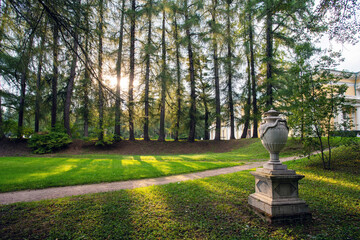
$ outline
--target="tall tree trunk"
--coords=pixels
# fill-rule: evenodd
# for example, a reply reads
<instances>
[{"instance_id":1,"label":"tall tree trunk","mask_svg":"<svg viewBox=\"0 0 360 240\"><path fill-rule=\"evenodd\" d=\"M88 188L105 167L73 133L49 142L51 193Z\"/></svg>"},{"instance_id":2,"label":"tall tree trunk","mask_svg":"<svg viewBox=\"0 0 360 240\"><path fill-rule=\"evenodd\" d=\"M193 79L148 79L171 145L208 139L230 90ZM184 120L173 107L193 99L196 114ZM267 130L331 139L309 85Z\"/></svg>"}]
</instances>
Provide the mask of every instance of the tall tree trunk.
<instances>
[{"instance_id":1,"label":"tall tree trunk","mask_svg":"<svg viewBox=\"0 0 360 240\"><path fill-rule=\"evenodd\" d=\"M58 43L59 35L59 31L57 23L54 22L53 25L53 67L52 88L52 97L51 118L51 127L54 128L56 124L57 120L57 92L58 72L58 64L59 66L58 54L59 48Z\"/></svg>"},{"instance_id":2,"label":"tall tree trunk","mask_svg":"<svg viewBox=\"0 0 360 240\"><path fill-rule=\"evenodd\" d=\"M144 138L145 142L150 140L149 133L149 93L150 73L150 62L151 64L150 53L151 40L152 30L152 0L149 1L148 20L148 25L147 46L145 58L146 60L145 81L145 91L144 102L145 106L144 111L145 111L144 132Z\"/></svg>"},{"instance_id":3,"label":"tall tree trunk","mask_svg":"<svg viewBox=\"0 0 360 240\"><path fill-rule=\"evenodd\" d=\"M244 128L242 133L241 138L246 138L249 127L250 121L250 117L251 99L251 80L250 67L250 63L249 56L247 56L247 70L248 78L246 86L247 94L247 99L245 107L245 117Z\"/></svg>"},{"instance_id":4,"label":"tall tree trunk","mask_svg":"<svg viewBox=\"0 0 360 240\"><path fill-rule=\"evenodd\" d=\"M117 62L116 66L117 78L116 92L115 109L115 139L116 141L120 141L121 133L120 127L121 128L120 122L121 112L121 100L120 96L121 70L122 58L123 38L124 17L125 13L125 0L122 0L122 4L121 11L122 11L121 16L120 27L120 31L118 50Z\"/></svg>"},{"instance_id":5,"label":"tall tree trunk","mask_svg":"<svg viewBox=\"0 0 360 240\"><path fill-rule=\"evenodd\" d=\"M41 89L41 81L43 62L43 55L44 51L43 50L45 45L46 37L47 24L45 20L44 25L44 31L41 36L40 48L39 57L38 70L37 74L36 89L35 111L35 131L36 133L39 132L40 111L40 103L42 102Z\"/></svg>"},{"instance_id":6,"label":"tall tree trunk","mask_svg":"<svg viewBox=\"0 0 360 240\"><path fill-rule=\"evenodd\" d=\"M230 122L230 129L231 131L230 135L230 139L235 139L235 127L234 106L233 98L232 85L232 78L233 74L232 69L232 44L231 31L230 10L230 5L232 1L228 0L227 3L227 51L228 49L227 56L227 64L228 84L228 102L229 106Z\"/></svg>"},{"instance_id":7,"label":"tall tree trunk","mask_svg":"<svg viewBox=\"0 0 360 240\"><path fill-rule=\"evenodd\" d=\"M89 17L88 19L89 12L87 8L84 15L86 27L85 40L85 66L84 79L82 84L83 94L83 123L84 137L88 137L89 117L89 89L91 84L90 73L89 67L90 69L89 51L90 47L89 46L89 33L90 29L89 24ZM87 3L88 5L88 0Z\"/></svg>"},{"instance_id":8,"label":"tall tree trunk","mask_svg":"<svg viewBox=\"0 0 360 240\"><path fill-rule=\"evenodd\" d=\"M0 17L1 21L0 28L0 50L2 46L2 38L4 30L4 23L3 18L4 20L4 14L6 17L8 10L8 3L7 5L6 3L5 8L2 6L0 6L1 10L0 11ZM2 106L1 99L2 101L2 97L0 94L0 138L1 140L4 136L3 118L2 113ZM0 76L1 78L1 74ZM1 88L0 90L2 90Z\"/></svg>"},{"instance_id":9,"label":"tall tree trunk","mask_svg":"<svg viewBox=\"0 0 360 240\"><path fill-rule=\"evenodd\" d=\"M128 100L129 110L128 108L129 114L129 138L130 142L135 140L134 131L134 122L133 117L134 107L133 90L133 86L135 71L135 36L136 12L136 0L131 0L131 10L130 20L131 24L130 33L130 66L129 87Z\"/></svg>"},{"instance_id":10,"label":"tall tree trunk","mask_svg":"<svg viewBox=\"0 0 360 240\"><path fill-rule=\"evenodd\" d=\"M252 100L253 114L253 138L258 138L258 117L257 96L257 89L255 71L255 59L254 54L253 39L253 35L252 14L252 7L248 12L248 17L249 23L248 21L249 27L249 43L250 59L250 63L251 83ZM250 6L250 0L248 3L249 3Z\"/></svg>"},{"instance_id":11,"label":"tall tree trunk","mask_svg":"<svg viewBox=\"0 0 360 240\"><path fill-rule=\"evenodd\" d=\"M103 44L102 40L103 36L103 23L104 19L103 12L103 0L99 0L99 18L100 16L99 23L99 31L98 35L99 39L99 44L98 63L98 67L99 93L99 101L98 105L99 117L99 132L98 141L102 141L104 137L103 120L104 109L103 90L101 84L103 80L102 79L102 74L103 54Z\"/></svg>"},{"instance_id":12,"label":"tall tree trunk","mask_svg":"<svg viewBox=\"0 0 360 240\"><path fill-rule=\"evenodd\" d=\"M187 0L185 0L184 4L185 14L185 22L188 22L185 26L186 30L187 46L189 62L190 87L190 109L189 114L190 120L190 124L188 140L190 142L194 142L195 140L196 128L196 101L195 80L195 76L194 63L192 47L190 28L189 23L188 8L188 4Z\"/></svg>"},{"instance_id":13,"label":"tall tree trunk","mask_svg":"<svg viewBox=\"0 0 360 240\"><path fill-rule=\"evenodd\" d=\"M165 115L166 85L166 71L167 67L166 62L166 54L165 29L165 6L163 10L162 32L162 63L161 84L161 97L160 118L160 129L158 141L165 141Z\"/></svg>"},{"instance_id":14,"label":"tall tree trunk","mask_svg":"<svg viewBox=\"0 0 360 240\"><path fill-rule=\"evenodd\" d=\"M202 98L205 110L204 121L204 140L209 140L209 115L208 102L206 98L206 94L205 90L206 88L204 83L202 79L203 79L202 66L200 61L200 68L199 66L200 76L199 81L200 81L202 88L202 93L203 97Z\"/></svg>"},{"instance_id":15,"label":"tall tree trunk","mask_svg":"<svg viewBox=\"0 0 360 240\"><path fill-rule=\"evenodd\" d=\"M181 115L181 75L180 56L180 47L178 33L178 28L176 12L175 11L174 24L174 36L176 51L176 62L177 90L176 89L177 97L177 107L176 120L175 135L174 140L177 141L179 140L180 119Z\"/></svg>"},{"instance_id":16,"label":"tall tree trunk","mask_svg":"<svg viewBox=\"0 0 360 240\"><path fill-rule=\"evenodd\" d=\"M216 29L216 2L217 1L213 0L213 8L211 13L212 15L212 34L213 40L212 38L213 44L213 48L214 68L215 88L215 94L216 114L216 125L215 136L215 140L221 140L221 118L220 93L219 74L218 55L217 50L218 46L217 45L216 32L215 27Z\"/></svg>"},{"instance_id":17,"label":"tall tree trunk","mask_svg":"<svg viewBox=\"0 0 360 240\"><path fill-rule=\"evenodd\" d=\"M70 121L70 114L71 100L73 92L73 89L76 72L77 59L78 41L78 28L79 27L75 26L74 40L73 49L72 64L71 62L70 74L68 82L68 84L66 92L66 97L64 107L64 126L66 130L68 135L71 136ZM80 15L79 11L75 9L75 24L78 24L80 21ZM79 5L73 7L77 9L80 7L81 0L74 0L74 5Z\"/></svg>"},{"instance_id":18,"label":"tall tree trunk","mask_svg":"<svg viewBox=\"0 0 360 240\"><path fill-rule=\"evenodd\" d=\"M31 34L28 41L28 44L25 49L21 64L21 69L20 90L20 95L19 108L18 129L17 138L22 138L23 123L25 106L26 86L29 64L31 56L31 51L33 43L34 34Z\"/></svg>"},{"instance_id":19,"label":"tall tree trunk","mask_svg":"<svg viewBox=\"0 0 360 240\"><path fill-rule=\"evenodd\" d=\"M271 0L267 1L266 26L266 70L267 68L266 75L266 107L270 109L273 105L273 89L272 85L273 69L273 29L272 31L273 23L273 15L272 10L273 6L273 2L274 1Z\"/></svg>"}]
</instances>

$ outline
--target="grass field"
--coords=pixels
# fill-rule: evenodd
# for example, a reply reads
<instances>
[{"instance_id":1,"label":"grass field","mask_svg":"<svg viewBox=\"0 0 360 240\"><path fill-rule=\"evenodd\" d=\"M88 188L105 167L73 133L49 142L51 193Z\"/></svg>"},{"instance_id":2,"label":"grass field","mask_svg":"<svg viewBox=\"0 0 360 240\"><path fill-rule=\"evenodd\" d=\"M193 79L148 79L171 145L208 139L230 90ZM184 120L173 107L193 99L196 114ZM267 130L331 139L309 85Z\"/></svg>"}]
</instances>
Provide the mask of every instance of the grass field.
<instances>
[{"instance_id":1,"label":"grass field","mask_svg":"<svg viewBox=\"0 0 360 240\"><path fill-rule=\"evenodd\" d=\"M55 155L55 157L0 157L0 192L16 191L26 189L37 189L49 187L105 182L150 178L179 174L240 165L247 161L265 161L270 156L264 148L259 140L255 140L249 139L252 143L241 148L225 153L214 153L198 154L176 155L114 155L106 154L76 155L71 156L63 155ZM290 141L281 156L290 156L295 154L298 149L297 141Z\"/></svg>"},{"instance_id":2,"label":"grass field","mask_svg":"<svg viewBox=\"0 0 360 240\"><path fill-rule=\"evenodd\" d=\"M247 199L250 193L254 192L254 177L247 171L196 180L165 185L106 193L78 196L60 199L28 203L20 203L0 207L0 235L2 239L57 239L216 239L360 239L360 176L359 172L360 162L360 154L354 154L349 157L345 156L352 150L345 147L334 150L334 171L322 170L320 161L316 158L299 160L287 163L288 167L306 176L299 183L299 196L306 201L312 211L313 221L304 225L293 225L271 226L263 222L248 208Z\"/></svg>"}]
</instances>

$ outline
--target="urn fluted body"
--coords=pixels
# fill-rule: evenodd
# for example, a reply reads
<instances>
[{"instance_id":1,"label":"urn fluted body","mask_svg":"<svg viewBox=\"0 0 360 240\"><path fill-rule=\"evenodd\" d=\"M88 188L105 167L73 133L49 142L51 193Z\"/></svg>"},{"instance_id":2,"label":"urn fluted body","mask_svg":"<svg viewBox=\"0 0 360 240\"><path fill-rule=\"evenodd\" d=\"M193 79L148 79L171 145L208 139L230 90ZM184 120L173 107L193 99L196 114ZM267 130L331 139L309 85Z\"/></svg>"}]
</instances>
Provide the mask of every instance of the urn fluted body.
<instances>
[{"instance_id":1,"label":"urn fluted body","mask_svg":"<svg viewBox=\"0 0 360 240\"><path fill-rule=\"evenodd\" d=\"M263 145L270 153L270 160L265 167L270 167L271 169L275 169L270 165L280 165L279 156L280 152L286 144L289 130L286 121L279 116L280 113L275 110L271 109L271 110L265 113L265 119L264 117L265 122L260 125L259 131L261 140Z\"/></svg>"}]
</instances>

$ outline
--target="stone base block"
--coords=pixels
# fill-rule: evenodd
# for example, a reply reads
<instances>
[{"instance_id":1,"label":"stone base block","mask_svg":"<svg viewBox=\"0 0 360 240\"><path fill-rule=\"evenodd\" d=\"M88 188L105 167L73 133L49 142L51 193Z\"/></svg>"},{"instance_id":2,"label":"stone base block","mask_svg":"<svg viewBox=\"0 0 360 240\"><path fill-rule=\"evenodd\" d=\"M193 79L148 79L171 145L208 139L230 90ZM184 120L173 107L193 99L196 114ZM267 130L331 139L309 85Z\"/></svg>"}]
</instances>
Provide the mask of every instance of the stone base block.
<instances>
[{"instance_id":1,"label":"stone base block","mask_svg":"<svg viewBox=\"0 0 360 240\"><path fill-rule=\"evenodd\" d=\"M254 193L249 196L248 201L249 204L255 211L259 216L268 222L273 224L282 223L294 223L303 222L311 220L311 214L307 205L304 201L298 198L296 199L293 198L289 199L279 199L275 200L263 195L263 194Z\"/></svg>"}]
</instances>

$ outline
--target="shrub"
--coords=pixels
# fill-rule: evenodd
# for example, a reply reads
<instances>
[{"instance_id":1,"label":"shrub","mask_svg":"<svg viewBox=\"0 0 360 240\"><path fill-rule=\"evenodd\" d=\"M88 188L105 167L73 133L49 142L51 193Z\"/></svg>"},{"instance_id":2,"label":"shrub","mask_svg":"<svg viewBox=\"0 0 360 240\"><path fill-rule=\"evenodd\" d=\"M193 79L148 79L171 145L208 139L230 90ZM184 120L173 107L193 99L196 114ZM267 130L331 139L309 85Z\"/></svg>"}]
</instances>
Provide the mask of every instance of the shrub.
<instances>
[{"instance_id":1,"label":"shrub","mask_svg":"<svg viewBox=\"0 0 360 240\"><path fill-rule=\"evenodd\" d=\"M56 150L63 148L72 142L72 141L69 136L65 133L61 132L51 132L47 134L35 134L30 138L28 142L29 146L33 149L33 152L39 154L50 153Z\"/></svg>"},{"instance_id":2,"label":"shrub","mask_svg":"<svg viewBox=\"0 0 360 240\"><path fill-rule=\"evenodd\" d=\"M112 145L114 142L114 138L112 134L108 134L103 136L103 140L98 140L95 142L95 146L99 146L103 147Z\"/></svg>"}]
</instances>

